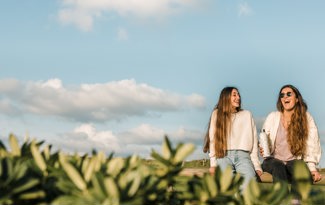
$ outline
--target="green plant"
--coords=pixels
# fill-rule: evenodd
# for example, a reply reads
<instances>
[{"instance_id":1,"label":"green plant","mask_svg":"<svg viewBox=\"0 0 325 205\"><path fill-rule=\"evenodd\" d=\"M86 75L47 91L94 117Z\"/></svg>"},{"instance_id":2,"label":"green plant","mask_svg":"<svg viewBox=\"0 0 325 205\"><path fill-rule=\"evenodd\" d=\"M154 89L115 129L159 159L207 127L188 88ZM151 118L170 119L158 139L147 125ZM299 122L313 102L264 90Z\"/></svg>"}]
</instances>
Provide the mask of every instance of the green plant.
<instances>
[{"instance_id":1,"label":"green plant","mask_svg":"<svg viewBox=\"0 0 325 205\"><path fill-rule=\"evenodd\" d=\"M21 158L13 157L7 157L5 158L0 158L0 204L21 204L34 203L40 201L39 199L44 198L46 194L41 188L41 182L39 178L37 178L35 173L30 169L29 169L31 162L30 160L22 160Z\"/></svg>"},{"instance_id":2,"label":"green plant","mask_svg":"<svg viewBox=\"0 0 325 205\"><path fill-rule=\"evenodd\" d=\"M252 180L247 188L242 193L241 186L243 179L239 174L233 174L231 168L221 171L218 166L214 176L207 173L197 176L189 177L181 174L186 164L185 160L195 149L194 145L180 143L174 148L166 135L162 145L162 153L152 151L151 160L144 160L135 155L124 158L116 157L111 154L107 156L102 152L93 151L91 155L86 154L82 156L77 154L71 155L60 152L51 153L51 145L43 145L44 141L27 140L20 146L15 136L11 134L9 138L10 151L0 140L0 205L30 205L68 205L72 204L121 205L197 205L230 204L237 205L290 204L292 199L298 199L301 204L324 204L325 200L322 190L310 184L310 174L304 163L296 164L294 178L295 183L291 185L283 182L279 182L272 184L262 184Z\"/></svg>"}]
</instances>

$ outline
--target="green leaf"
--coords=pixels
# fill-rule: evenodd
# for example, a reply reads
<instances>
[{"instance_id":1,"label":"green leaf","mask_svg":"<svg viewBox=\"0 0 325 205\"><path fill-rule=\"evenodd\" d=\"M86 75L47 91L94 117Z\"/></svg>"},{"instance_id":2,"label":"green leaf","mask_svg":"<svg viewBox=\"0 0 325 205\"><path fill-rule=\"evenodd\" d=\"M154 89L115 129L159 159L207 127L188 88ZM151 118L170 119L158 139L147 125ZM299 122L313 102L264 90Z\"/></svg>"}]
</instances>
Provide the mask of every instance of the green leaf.
<instances>
[{"instance_id":1,"label":"green leaf","mask_svg":"<svg viewBox=\"0 0 325 205\"><path fill-rule=\"evenodd\" d=\"M221 176L220 182L221 187L221 191L223 192L227 191L229 187L230 187L232 183L233 175L232 170L230 166L227 166L227 167L223 172Z\"/></svg>"},{"instance_id":2,"label":"green leaf","mask_svg":"<svg viewBox=\"0 0 325 205\"><path fill-rule=\"evenodd\" d=\"M300 161L295 161L294 166L294 176L295 180L309 180L310 174L308 169L305 163L306 162Z\"/></svg>"},{"instance_id":3,"label":"green leaf","mask_svg":"<svg viewBox=\"0 0 325 205\"><path fill-rule=\"evenodd\" d=\"M47 174L46 172L47 166L41 154L38 149L38 148L35 144L35 142L32 142L30 147L32 155L35 161L35 162L40 169L43 173Z\"/></svg>"},{"instance_id":4,"label":"green leaf","mask_svg":"<svg viewBox=\"0 0 325 205\"><path fill-rule=\"evenodd\" d=\"M12 155L15 156L21 156L21 152L17 138L13 135L15 134L10 134L9 139L11 150Z\"/></svg>"},{"instance_id":5,"label":"green leaf","mask_svg":"<svg viewBox=\"0 0 325 205\"><path fill-rule=\"evenodd\" d=\"M132 184L128 192L128 195L131 197L135 195L135 194L138 190L141 184L142 177L141 179L140 173L137 173L133 172L129 174L132 175Z\"/></svg>"},{"instance_id":6,"label":"green leaf","mask_svg":"<svg viewBox=\"0 0 325 205\"><path fill-rule=\"evenodd\" d=\"M81 159L82 163L81 161L81 170L83 174L85 174L87 169L88 169L90 162L91 158L90 158L87 156L82 156Z\"/></svg>"},{"instance_id":7,"label":"green leaf","mask_svg":"<svg viewBox=\"0 0 325 205\"><path fill-rule=\"evenodd\" d=\"M294 165L294 178L296 183L294 186L301 196L303 200L307 200L309 196L311 190L310 173L304 161L296 161Z\"/></svg>"},{"instance_id":8,"label":"green leaf","mask_svg":"<svg viewBox=\"0 0 325 205\"><path fill-rule=\"evenodd\" d=\"M2 141L1 139L0 141L0 150L5 150L6 151L7 150L6 147Z\"/></svg>"},{"instance_id":9,"label":"green leaf","mask_svg":"<svg viewBox=\"0 0 325 205\"><path fill-rule=\"evenodd\" d=\"M164 159L170 159L172 155L173 151L172 150L171 144L167 136L165 136L164 141L162 147L162 155Z\"/></svg>"},{"instance_id":10,"label":"green leaf","mask_svg":"<svg viewBox=\"0 0 325 205\"><path fill-rule=\"evenodd\" d=\"M30 192L19 195L19 198L22 199L27 200L36 199L45 198L46 194L43 190L37 190L39 191Z\"/></svg>"},{"instance_id":11,"label":"green leaf","mask_svg":"<svg viewBox=\"0 0 325 205\"><path fill-rule=\"evenodd\" d=\"M288 187L287 183L281 182L277 182L273 185L273 189L271 191L271 196L269 198L271 203L275 205L279 204L287 197L288 191Z\"/></svg>"},{"instance_id":12,"label":"green leaf","mask_svg":"<svg viewBox=\"0 0 325 205\"><path fill-rule=\"evenodd\" d=\"M84 178L86 182L89 182L94 172L95 162L96 164L96 158L92 158L88 164L87 162L88 166L86 167L85 167Z\"/></svg>"},{"instance_id":13,"label":"green leaf","mask_svg":"<svg viewBox=\"0 0 325 205\"><path fill-rule=\"evenodd\" d=\"M97 197L95 197L100 199L98 200L104 200L102 199L106 198L107 194L106 192L104 182L103 184L104 178L101 173L95 173L97 174L93 175L91 181L94 189L94 193L95 192Z\"/></svg>"},{"instance_id":14,"label":"green leaf","mask_svg":"<svg viewBox=\"0 0 325 205\"><path fill-rule=\"evenodd\" d=\"M250 205L257 204L256 202L260 197L260 189L256 181L255 180L251 180L246 188L245 188L244 192L243 196L244 194L245 203L246 205Z\"/></svg>"},{"instance_id":15,"label":"green leaf","mask_svg":"<svg viewBox=\"0 0 325 205\"><path fill-rule=\"evenodd\" d=\"M211 175L205 175L204 177L204 181L206 185L210 195L210 197L216 197L218 193L218 189L216 183L214 179Z\"/></svg>"},{"instance_id":16,"label":"green leaf","mask_svg":"<svg viewBox=\"0 0 325 205\"><path fill-rule=\"evenodd\" d=\"M183 145L183 143L176 151L176 153L174 159L174 163L178 163L181 162L195 150L195 148L194 144L187 144Z\"/></svg>"},{"instance_id":17,"label":"green leaf","mask_svg":"<svg viewBox=\"0 0 325 205\"><path fill-rule=\"evenodd\" d=\"M43 151L45 160L49 160L50 158L50 146L49 145L45 145Z\"/></svg>"},{"instance_id":18,"label":"green leaf","mask_svg":"<svg viewBox=\"0 0 325 205\"><path fill-rule=\"evenodd\" d=\"M119 157L115 158L114 158L108 162L107 169L107 173L112 175L113 176L117 176L120 172L121 170L124 166L124 159Z\"/></svg>"},{"instance_id":19,"label":"green leaf","mask_svg":"<svg viewBox=\"0 0 325 205\"><path fill-rule=\"evenodd\" d=\"M156 162L158 162L162 165L166 166L167 167L171 165L171 162L167 159L166 159L162 156L157 153L158 152L152 151L151 156L152 157L158 161Z\"/></svg>"},{"instance_id":20,"label":"green leaf","mask_svg":"<svg viewBox=\"0 0 325 205\"><path fill-rule=\"evenodd\" d=\"M29 181L22 185L14 188L12 191L13 194L14 192L14 194L22 192L27 190L39 184L40 183L38 179L29 179Z\"/></svg>"},{"instance_id":21,"label":"green leaf","mask_svg":"<svg viewBox=\"0 0 325 205\"><path fill-rule=\"evenodd\" d=\"M78 188L83 191L87 189L87 186L85 182L79 173L71 164L67 162L63 154L60 154L59 157L60 162L67 175L68 175L71 180L76 186Z\"/></svg>"},{"instance_id":22,"label":"green leaf","mask_svg":"<svg viewBox=\"0 0 325 205\"><path fill-rule=\"evenodd\" d=\"M119 198L119 191L117 186L114 180L110 177L106 177L105 179L104 177L104 183L106 191L108 195L109 196L115 198Z\"/></svg>"}]
</instances>

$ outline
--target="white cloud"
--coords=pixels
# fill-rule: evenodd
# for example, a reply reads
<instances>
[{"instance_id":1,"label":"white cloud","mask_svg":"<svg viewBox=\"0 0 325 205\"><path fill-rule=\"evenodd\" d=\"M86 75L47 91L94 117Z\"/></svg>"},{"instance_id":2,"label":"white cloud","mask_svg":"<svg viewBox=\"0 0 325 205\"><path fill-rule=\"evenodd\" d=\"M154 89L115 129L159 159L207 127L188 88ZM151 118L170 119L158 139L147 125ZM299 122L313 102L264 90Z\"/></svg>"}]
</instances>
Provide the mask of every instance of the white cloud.
<instances>
[{"instance_id":1,"label":"white cloud","mask_svg":"<svg viewBox=\"0 0 325 205\"><path fill-rule=\"evenodd\" d=\"M74 129L73 133L76 135L80 135L82 136L86 134L87 138L85 142L89 141L96 147L112 150L112 151L116 150L120 150L121 148L118 142L117 137L113 135L112 131L97 131L95 127L91 124L82 124L82 125Z\"/></svg>"},{"instance_id":2,"label":"white cloud","mask_svg":"<svg viewBox=\"0 0 325 205\"><path fill-rule=\"evenodd\" d=\"M137 127L133 128L128 131L117 133L107 130L98 131L93 124L82 124L69 133L64 133L52 140L52 144L58 145L66 151L71 152L75 151L79 153L89 153L94 149L98 151L103 151L109 154L113 152L118 156L129 156L135 154L146 158L150 157L151 151L154 150L160 152L161 147L166 131L148 124L141 124ZM186 129L182 127L177 130L171 132L168 136L174 147L179 143L195 143L200 146L202 144L201 133L198 131Z\"/></svg>"},{"instance_id":3,"label":"white cloud","mask_svg":"<svg viewBox=\"0 0 325 205\"><path fill-rule=\"evenodd\" d=\"M2 79L0 84L0 90L1 94L3 92L11 92L13 90L17 90L17 87L18 89L20 83L19 82L18 80L14 79Z\"/></svg>"},{"instance_id":4,"label":"white cloud","mask_svg":"<svg viewBox=\"0 0 325 205\"><path fill-rule=\"evenodd\" d=\"M116 81L100 84L82 84L78 86L64 86L60 79L51 79L47 81L29 82L22 82L4 79L6 80L0 80L0 111L3 113L15 113L58 116L63 118L81 122L118 120L134 116L154 116L166 112L175 112L195 108L200 108L204 107L204 98L197 94L193 94L186 96L156 88L146 84L140 84L133 80L126 80Z\"/></svg>"},{"instance_id":5,"label":"white cloud","mask_svg":"<svg viewBox=\"0 0 325 205\"><path fill-rule=\"evenodd\" d=\"M205 103L206 105L205 98L202 96L197 94L193 94L189 96L188 95L187 99L190 105L195 106L193 107L198 107L205 108Z\"/></svg>"},{"instance_id":6,"label":"white cloud","mask_svg":"<svg viewBox=\"0 0 325 205\"><path fill-rule=\"evenodd\" d=\"M61 80L59 79L51 79L45 82L46 83L41 83L40 86L45 87L47 87L55 89L61 89L63 87L62 84Z\"/></svg>"},{"instance_id":7,"label":"white cloud","mask_svg":"<svg viewBox=\"0 0 325 205\"><path fill-rule=\"evenodd\" d=\"M92 29L95 18L103 16L104 14L113 15L117 15L124 18L153 19L158 19L165 18L172 15L178 14L184 10L196 8L200 7L205 2L210 0L81 0L61 0L62 4L62 8L58 12L58 20L64 24L71 24L76 26L80 29L84 31L89 31Z\"/></svg>"},{"instance_id":8,"label":"white cloud","mask_svg":"<svg viewBox=\"0 0 325 205\"><path fill-rule=\"evenodd\" d=\"M245 3L240 3L238 7L238 15L239 17L244 16L249 16L253 14L253 10L252 9L248 4L247 2L243 2Z\"/></svg>"}]
</instances>

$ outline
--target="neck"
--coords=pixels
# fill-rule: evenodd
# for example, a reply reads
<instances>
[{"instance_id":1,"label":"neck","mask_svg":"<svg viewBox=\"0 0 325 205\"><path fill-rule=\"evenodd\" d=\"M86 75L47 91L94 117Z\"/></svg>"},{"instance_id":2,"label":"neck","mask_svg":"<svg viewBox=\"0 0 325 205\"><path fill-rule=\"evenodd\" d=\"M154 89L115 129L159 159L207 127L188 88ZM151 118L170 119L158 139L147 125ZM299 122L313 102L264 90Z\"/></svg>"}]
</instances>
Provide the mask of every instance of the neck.
<instances>
[{"instance_id":1,"label":"neck","mask_svg":"<svg viewBox=\"0 0 325 205\"><path fill-rule=\"evenodd\" d=\"M282 114L281 120L283 125L285 129L287 129L291 123L291 117L293 112L291 111L283 111Z\"/></svg>"},{"instance_id":2,"label":"neck","mask_svg":"<svg viewBox=\"0 0 325 205\"><path fill-rule=\"evenodd\" d=\"M293 115L294 110L284 110L282 113L285 118L291 118L292 113Z\"/></svg>"},{"instance_id":3,"label":"neck","mask_svg":"<svg viewBox=\"0 0 325 205\"><path fill-rule=\"evenodd\" d=\"M235 108L233 109L232 109L231 113L237 113L237 109Z\"/></svg>"}]
</instances>

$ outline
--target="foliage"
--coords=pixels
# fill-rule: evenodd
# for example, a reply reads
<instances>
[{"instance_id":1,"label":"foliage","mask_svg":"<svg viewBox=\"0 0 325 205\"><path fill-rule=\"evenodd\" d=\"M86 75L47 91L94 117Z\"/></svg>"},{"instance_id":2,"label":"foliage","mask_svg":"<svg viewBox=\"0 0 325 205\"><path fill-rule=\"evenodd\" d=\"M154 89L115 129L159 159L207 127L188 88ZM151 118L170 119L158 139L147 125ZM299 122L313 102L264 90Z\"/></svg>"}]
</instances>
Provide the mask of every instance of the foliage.
<instances>
[{"instance_id":1,"label":"foliage","mask_svg":"<svg viewBox=\"0 0 325 205\"><path fill-rule=\"evenodd\" d=\"M154 160L144 160L134 155L126 158L115 157L111 153L108 157L102 152L94 152L90 155L86 154L82 156L76 154L70 155L60 152L51 152L51 145L44 145L43 141L27 140L20 146L16 137L12 133L9 137L9 150L0 140L0 205L22 204L55 205L83 204L114 205L179 205L246 204L289 204L290 200L296 198L300 200L302 204L321 204L325 201L322 191L313 188L308 181L308 170L301 165L297 165L295 176L297 182L290 193L290 185L283 183L270 184L267 188L253 180L244 191L240 189L243 179L239 174L233 174L230 168L222 171L217 167L214 177L206 172L203 176L188 177L181 174L184 168L191 165L184 163L186 157L192 153L195 148L193 144L179 144L174 148L166 135L162 145L162 153L153 150L151 156ZM207 167L206 162L200 165L200 161L196 161L194 166Z\"/></svg>"}]
</instances>

